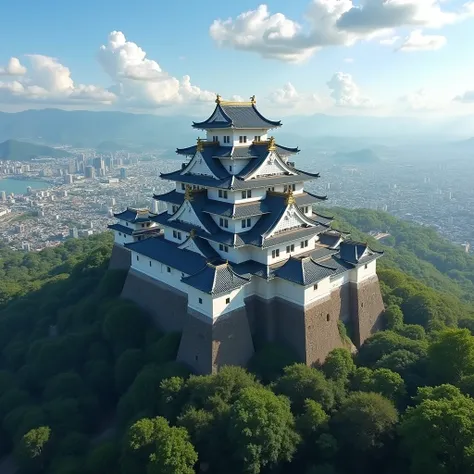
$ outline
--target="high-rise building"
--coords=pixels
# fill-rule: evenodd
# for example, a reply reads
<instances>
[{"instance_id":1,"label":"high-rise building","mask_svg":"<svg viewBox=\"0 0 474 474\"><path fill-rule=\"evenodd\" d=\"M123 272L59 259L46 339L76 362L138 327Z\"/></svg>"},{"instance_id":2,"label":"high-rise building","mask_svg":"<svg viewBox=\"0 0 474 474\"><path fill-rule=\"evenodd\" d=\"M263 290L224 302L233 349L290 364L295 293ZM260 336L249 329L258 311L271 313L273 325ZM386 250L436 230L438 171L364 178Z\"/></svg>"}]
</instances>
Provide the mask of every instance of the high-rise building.
<instances>
[{"instance_id":1,"label":"high-rise building","mask_svg":"<svg viewBox=\"0 0 474 474\"><path fill-rule=\"evenodd\" d=\"M7 196L5 191L0 191L0 199L1 201L5 201L7 200Z\"/></svg>"},{"instance_id":2,"label":"high-rise building","mask_svg":"<svg viewBox=\"0 0 474 474\"><path fill-rule=\"evenodd\" d=\"M69 236L72 238L78 238L79 236L78 229L75 227L69 229Z\"/></svg>"},{"instance_id":3,"label":"high-rise building","mask_svg":"<svg viewBox=\"0 0 474 474\"><path fill-rule=\"evenodd\" d=\"M341 234L330 229L331 219L315 211L312 205L326 198L304 191L304 182L317 180L320 175L299 170L289 158L300 149L278 144L268 131L281 127L281 122L267 119L258 111L254 97L248 102L224 102L217 96L215 109L207 120L193 123L193 128L205 131L206 137L193 145L177 149L178 154L188 158L177 171L161 174L161 178L175 185L172 191L153 197L166 204L166 210L158 215L146 214L141 218L129 209L114 216L119 220L113 227L115 240L111 267L130 266L122 296L132 299L150 313L164 331L183 331L177 358L201 373L211 373L226 365L245 365L253 354L255 342L274 341L289 345L302 360L310 365L323 361L331 350L346 344L338 329L341 323L349 326L353 344L360 346L380 325L384 308L376 271L376 261L382 254L370 249L366 243L345 240ZM153 225L159 225L163 230L157 237L139 239L139 232ZM166 312L162 309L160 302L166 302Z\"/></svg>"},{"instance_id":4,"label":"high-rise building","mask_svg":"<svg viewBox=\"0 0 474 474\"><path fill-rule=\"evenodd\" d=\"M64 183L67 184L73 184L73 175L71 174L67 174L65 175L64 176Z\"/></svg>"},{"instance_id":5,"label":"high-rise building","mask_svg":"<svg viewBox=\"0 0 474 474\"><path fill-rule=\"evenodd\" d=\"M95 169L91 166L87 166L85 169L85 178L90 179L94 178L95 176Z\"/></svg>"},{"instance_id":6,"label":"high-rise building","mask_svg":"<svg viewBox=\"0 0 474 474\"><path fill-rule=\"evenodd\" d=\"M120 168L120 179L124 180L127 179L127 172L126 168L122 168L124 167Z\"/></svg>"}]
</instances>

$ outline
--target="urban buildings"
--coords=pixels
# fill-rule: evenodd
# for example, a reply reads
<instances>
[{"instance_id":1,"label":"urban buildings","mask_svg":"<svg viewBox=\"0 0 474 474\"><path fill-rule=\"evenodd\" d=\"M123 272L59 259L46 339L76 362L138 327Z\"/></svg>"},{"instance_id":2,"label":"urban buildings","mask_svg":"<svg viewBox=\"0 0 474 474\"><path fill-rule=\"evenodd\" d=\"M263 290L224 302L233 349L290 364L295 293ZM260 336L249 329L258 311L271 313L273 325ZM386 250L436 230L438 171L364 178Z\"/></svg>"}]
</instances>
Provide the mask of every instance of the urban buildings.
<instances>
[{"instance_id":1,"label":"urban buildings","mask_svg":"<svg viewBox=\"0 0 474 474\"><path fill-rule=\"evenodd\" d=\"M148 310L164 331L182 330L178 359L201 373L210 373L225 365L245 365L258 345L266 341L277 341L288 345L309 365L323 360L331 349L348 344L340 332L340 324L349 325L355 346L359 345L378 327L383 305L376 272L376 260L380 255L362 243L346 240L340 233L330 230L330 218L315 213L312 205L326 198L304 191L304 183L318 179L319 175L300 170L290 158L300 150L276 143L268 131L281 127L281 122L267 119L258 111L254 97L248 102L224 102L217 96L215 109L207 120L193 124L193 128L205 131L206 137L194 145L176 150L187 159L177 171L161 174L161 178L174 184L174 190L153 197L166 205L166 210L158 214L130 209L114 216L120 221L111 227L116 235L111 267L130 268L122 294Z\"/></svg>"}]
</instances>

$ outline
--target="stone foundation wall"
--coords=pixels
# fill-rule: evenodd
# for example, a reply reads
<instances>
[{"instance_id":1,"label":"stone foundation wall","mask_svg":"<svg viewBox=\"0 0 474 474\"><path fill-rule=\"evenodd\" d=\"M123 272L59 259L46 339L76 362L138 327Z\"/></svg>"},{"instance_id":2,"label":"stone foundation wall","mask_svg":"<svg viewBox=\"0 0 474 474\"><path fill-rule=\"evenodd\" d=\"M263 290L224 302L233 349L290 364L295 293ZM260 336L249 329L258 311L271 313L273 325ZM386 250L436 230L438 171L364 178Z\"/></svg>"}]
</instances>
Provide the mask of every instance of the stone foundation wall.
<instances>
[{"instance_id":1,"label":"stone foundation wall","mask_svg":"<svg viewBox=\"0 0 474 474\"><path fill-rule=\"evenodd\" d=\"M245 308L241 308L219 317L214 323L208 318L192 310L188 313L181 340L177 359L191 367L194 371L201 374L214 373L226 365L246 366L255 351Z\"/></svg>"},{"instance_id":2,"label":"stone foundation wall","mask_svg":"<svg viewBox=\"0 0 474 474\"><path fill-rule=\"evenodd\" d=\"M182 331L185 323L187 311L187 295L176 289L162 283L130 268L121 295L123 298L132 300L145 311L149 313L158 327L165 332Z\"/></svg>"},{"instance_id":3,"label":"stone foundation wall","mask_svg":"<svg viewBox=\"0 0 474 474\"><path fill-rule=\"evenodd\" d=\"M352 315L354 326L354 342L359 348L367 338L382 328L383 323L382 318L384 310L384 305L380 288L378 277L376 276L359 285L351 284L351 293Z\"/></svg>"},{"instance_id":4,"label":"stone foundation wall","mask_svg":"<svg viewBox=\"0 0 474 474\"><path fill-rule=\"evenodd\" d=\"M198 373L213 373L225 365L246 365L254 352L254 347L259 348L266 342L278 342L289 346L308 366L323 362L330 350L346 345L339 334L338 321L342 320L353 328L353 342L358 347L372 334L381 328L381 319L384 309L378 278L373 278L360 285L347 284L335 291L329 296L305 308L293 304L280 298L268 300L253 296L246 299L245 307L222 316L213 322L209 318L188 308L186 294L130 268L122 293L123 297L132 300L150 314L159 328L166 332L182 330L182 337L178 353L178 360L185 363Z\"/></svg>"},{"instance_id":5,"label":"stone foundation wall","mask_svg":"<svg viewBox=\"0 0 474 474\"><path fill-rule=\"evenodd\" d=\"M131 252L126 248L118 244L114 244L112 250L111 257L109 263L109 269L121 269L126 270L130 268L131 264Z\"/></svg>"}]
</instances>

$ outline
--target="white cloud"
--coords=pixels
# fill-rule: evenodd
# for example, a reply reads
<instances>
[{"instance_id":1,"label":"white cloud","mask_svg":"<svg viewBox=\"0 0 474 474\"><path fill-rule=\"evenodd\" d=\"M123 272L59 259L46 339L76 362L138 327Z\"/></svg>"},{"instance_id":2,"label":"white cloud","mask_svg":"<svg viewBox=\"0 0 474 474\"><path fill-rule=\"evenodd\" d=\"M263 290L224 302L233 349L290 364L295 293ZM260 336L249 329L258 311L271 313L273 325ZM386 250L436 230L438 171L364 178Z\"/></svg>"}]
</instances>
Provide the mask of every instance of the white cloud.
<instances>
[{"instance_id":1,"label":"white cloud","mask_svg":"<svg viewBox=\"0 0 474 474\"><path fill-rule=\"evenodd\" d=\"M203 90L196 86L191 84L190 77L186 75L180 80L164 71L156 61L147 58L145 51L135 43L126 40L125 35L119 31L114 31L109 34L108 43L101 46L98 55L99 62L115 84L109 90L117 95L119 101L135 107L156 107L170 104L175 102L206 101L214 100L215 94Z\"/></svg>"},{"instance_id":2,"label":"white cloud","mask_svg":"<svg viewBox=\"0 0 474 474\"><path fill-rule=\"evenodd\" d=\"M20 76L25 75L27 71L26 67L22 66L19 59L15 57L11 57L6 67L0 67L0 76Z\"/></svg>"},{"instance_id":3,"label":"white cloud","mask_svg":"<svg viewBox=\"0 0 474 474\"><path fill-rule=\"evenodd\" d=\"M306 27L296 21L288 18L282 13L270 13L267 5L263 4L256 9L242 13L235 18L215 20L210 27L210 35L219 46L255 52L266 58L297 62L307 59L320 49L327 46L340 45L349 46L360 40L372 40L389 31L406 26L438 28L474 16L474 1L469 1L458 11L449 11L442 8L442 0L365 0L356 4L351 0L312 0L305 15Z\"/></svg>"},{"instance_id":4,"label":"white cloud","mask_svg":"<svg viewBox=\"0 0 474 474\"><path fill-rule=\"evenodd\" d=\"M429 111L436 110L443 107L445 104L440 96L429 90L422 88L412 93L403 96L399 99L401 103L405 105L409 110L416 111Z\"/></svg>"},{"instance_id":5,"label":"white cloud","mask_svg":"<svg viewBox=\"0 0 474 474\"><path fill-rule=\"evenodd\" d=\"M344 62L349 63L350 63L350 64L355 62L354 58L347 57L349 58L344 58Z\"/></svg>"},{"instance_id":6,"label":"white cloud","mask_svg":"<svg viewBox=\"0 0 474 474\"><path fill-rule=\"evenodd\" d=\"M318 104L319 100L316 94L304 93L299 93L293 85L289 81L281 88L277 89L270 93L266 100L273 105L282 105L287 106L297 107L303 104L306 105L314 104Z\"/></svg>"},{"instance_id":7,"label":"white cloud","mask_svg":"<svg viewBox=\"0 0 474 474\"><path fill-rule=\"evenodd\" d=\"M389 38L382 39L379 43L384 46L391 46L401 39L401 37L396 35Z\"/></svg>"},{"instance_id":8,"label":"white cloud","mask_svg":"<svg viewBox=\"0 0 474 474\"><path fill-rule=\"evenodd\" d=\"M22 102L27 101L40 102L45 101L53 103L63 103L72 100L80 100L88 102L111 103L115 98L114 94L99 87L90 85L75 84L71 76L70 70L55 58L41 55L27 55L30 65L28 69L15 62L13 70L17 72L24 71L23 76L15 81L5 82L0 82L0 100L7 102Z\"/></svg>"},{"instance_id":9,"label":"white cloud","mask_svg":"<svg viewBox=\"0 0 474 474\"><path fill-rule=\"evenodd\" d=\"M455 97L454 100L455 101L463 103L474 103L474 90L470 90L468 91L467 91L462 94Z\"/></svg>"},{"instance_id":10,"label":"white cloud","mask_svg":"<svg viewBox=\"0 0 474 474\"><path fill-rule=\"evenodd\" d=\"M330 95L334 100L336 105L340 107L355 108L369 108L374 106L372 100L362 95L360 90L350 74L340 72L336 72L327 83L327 85L331 91Z\"/></svg>"},{"instance_id":11,"label":"white cloud","mask_svg":"<svg viewBox=\"0 0 474 474\"><path fill-rule=\"evenodd\" d=\"M446 37L439 35L424 35L421 30L414 30L404 39L402 43L397 49L397 51L413 52L418 51L434 51L439 49L446 45L447 41Z\"/></svg>"}]
</instances>

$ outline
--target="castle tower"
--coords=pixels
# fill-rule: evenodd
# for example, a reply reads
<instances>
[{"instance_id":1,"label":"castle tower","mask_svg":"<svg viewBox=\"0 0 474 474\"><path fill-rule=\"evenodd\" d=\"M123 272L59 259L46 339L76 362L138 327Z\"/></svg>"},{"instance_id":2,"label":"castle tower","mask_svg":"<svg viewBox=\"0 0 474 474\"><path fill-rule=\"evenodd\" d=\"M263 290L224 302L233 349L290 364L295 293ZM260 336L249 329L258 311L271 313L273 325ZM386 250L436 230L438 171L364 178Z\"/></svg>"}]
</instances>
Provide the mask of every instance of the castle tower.
<instances>
[{"instance_id":1,"label":"castle tower","mask_svg":"<svg viewBox=\"0 0 474 474\"><path fill-rule=\"evenodd\" d=\"M349 327L353 343L357 346L377 328L383 307L376 271L376 259L382 254L372 251L366 244L345 240L343 235L330 229L331 219L316 213L312 205L327 198L304 191L304 182L317 179L320 175L301 171L290 158L300 150L278 144L268 131L281 127L281 122L267 119L257 110L255 96L248 102L226 102L217 96L215 109L207 120L193 124L193 128L205 131L206 137L197 139L196 144L176 151L187 159L178 170L160 176L173 184L174 190L153 198L166 204L167 210L148 219L164 230L159 236L130 242L115 241L130 252L130 268L122 296L134 300L150 313L163 331L183 331L178 358L200 373L210 373L225 365L245 365L258 345L268 340L288 344L308 365L323 360L329 351L346 343L341 336L338 321L342 321Z\"/></svg>"}]
</instances>

